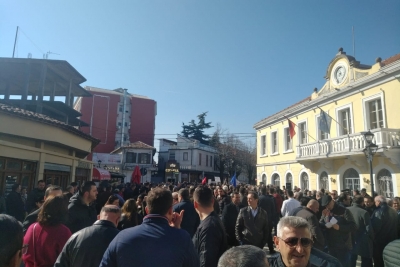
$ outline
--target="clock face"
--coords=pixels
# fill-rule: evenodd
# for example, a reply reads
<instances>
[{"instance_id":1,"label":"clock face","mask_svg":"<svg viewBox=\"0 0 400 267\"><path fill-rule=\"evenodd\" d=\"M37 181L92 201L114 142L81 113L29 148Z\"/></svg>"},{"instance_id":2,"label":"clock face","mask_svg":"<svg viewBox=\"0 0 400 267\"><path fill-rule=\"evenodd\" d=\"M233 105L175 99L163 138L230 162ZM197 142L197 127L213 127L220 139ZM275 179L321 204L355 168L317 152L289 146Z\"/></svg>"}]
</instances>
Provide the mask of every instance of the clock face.
<instances>
[{"instance_id":1,"label":"clock face","mask_svg":"<svg viewBox=\"0 0 400 267\"><path fill-rule=\"evenodd\" d=\"M342 83L346 75L346 68L345 70L344 66L340 66L336 68L334 76L336 83L338 84Z\"/></svg>"}]
</instances>

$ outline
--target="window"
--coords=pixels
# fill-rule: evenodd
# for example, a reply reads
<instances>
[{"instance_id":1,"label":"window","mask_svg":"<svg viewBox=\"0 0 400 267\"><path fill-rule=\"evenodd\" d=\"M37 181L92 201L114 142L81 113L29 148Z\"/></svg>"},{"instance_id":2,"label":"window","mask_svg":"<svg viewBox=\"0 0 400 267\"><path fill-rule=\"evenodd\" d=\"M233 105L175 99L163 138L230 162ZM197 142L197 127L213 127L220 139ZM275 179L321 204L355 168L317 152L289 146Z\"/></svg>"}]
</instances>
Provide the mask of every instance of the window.
<instances>
[{"instance_id":1,"label":"window","mask_svg":"<svg viewBox=\"0 0 400 267\"><path fill-rule=\"evenodd\" d=\"M351 113L350 108L346 108L344 109L339 111L338 116L339 114L339 120L341 125L339 125L339 131L340 135L344 135L351 134L353 133L352 124Z\"/></svg>"},{"instance_id":2,"label":"window","mask_svg":"<svg viewBox=\"0 0 400 267\"><path fill-rule=\"evenodd\" d=\"M360 190L360 183L359 174L355 169L351 168L347 170L346 170L343 176L344 180L344 189L350 189L351 191L356 190Z\"/></svg>"},{"instance_id":3,"label":"window","mask_svg":"<svg viewBox=\"0 0 400 267\"><path fill-rule=\"evenodd\" d=\"M303 123L299 123L298 126L300 132L299 135L300 140L299 140L300 142L298 143L302 144L306 144L307 142L307 127L306 122L301 122Z\"/></svg>"},{"instance_id":4,"label":"window","mask_svg":"<svg viewBox=\"0 0 400 267\"><path fill-rule=\"evenodd\" d=\"M317 119L318 135L318 140L324 140L329 138L329 133L324 132L319 129L320 122L321 118L321 116L318 116Z\"/></svg>"},{"instance_id":5,"label":"window","mask_svg":"<svg viewBox=\"0 0 400 267\"><path fill-rule=\"evenodd\" d=\"M118 122L118 126L121 126L123 124L120 122Z\"/></svg>"},{"instance_id":6,"label":"window","mask_svg":"<svg viewBox=\"0 0 400 267\"><path fill-rule=\"evenodd\" d=\"M210 156L206 155L206 166L208 166L208 163L209 157Z\"/></svg>"},{"instance_id":7,"label":"window","mask_svg":"<svg viewBox=\"0 0 400 267\"><path fill-rule=\"evenodd\" d=\"M329 186L329 182L328 175L326 172L322 172L319 177L319 189L320 189L324 188L322 189L328 190Z\"/></svg>"},{"instance_id":8,"label":"window","mask_svg":"<svg viewBox=\"0 0 400 267\"><path fill-rule=\"evenodd\" d=\"M127 127L128 125L127 121L126 123L125 121L124 126Z\"/></svg>"},{"instance_id":9,"label":"window","mask_svg":"<svg viewBox=\"0 0 400 267\"><path fill-rule=\"evenodd\" d=\"M127 152L126 155L126 163L136 163L136 157L137 153L131 152Z\"/></svg>"},{"instance_id":10,"label":"window","mask_svg":"<svg viewBox=\"0 0 400 267\"><path fill-rule=\"evenodd\" d=\"M188 161L188 152L183 152L183 161Z\"/></svg>"},{"instance_id":11,"label":"window","mask_svg":"<svg viewBox=\"0 0 400 267\"><path fill-rule=\"evenodd\" d=\"M278 144L277 135L277 131L271 133L271 153L273 154L277 154L278 152Z\"/></svg>"},{"instance_id":12,"label":"window","mask_svg":"<svg viewBox=\"0 0 400 267\"><path fill-rule=\"evenodd\" d=\"M202 156L201 152L200 154L199 152L199 166L201 166Z\"/></svg>"},{"instance_id":13,"label":"window","mask_svg":"<svg viewBox=\"0 0 400 267\"><path fill-rule=\"evenodd\" d=\"M377 175L378 179L377 178L378 185L377 187L378 195L381 195L387 198L393 198L394 196L393 185L392 176L390 172L386 169L382 169Z\"/></svg>"},{"instance_id":14,"label":"window","mask_svg":"<svg viewBox=\"0 0 400 267\"><path fill-rule=\"evenodd\" d=\"M210 156L210 167L213 167L213 158L214 157Z\"/></svg>"},{"instance_id":15,"label":"window","mask_svg":"<svg viewBox=\"0 0 400 267\"><path fill-rule=\"evenodd\" d=\"M272 178L272 181L271 181L273 185L278 186L280 186L280 178L279 174L274 174Z\"/></svg>"},{"instance_id":16,"label":"window","mask_svg":"<svg viewBox=\"0 0 400 267\"><path fill-rule=\"evenodd\" d=\"M301 190L309 189L309 178L307 173L305 172L303 172L301 176Z\"/></svg>"},{"instance_id":17,"label":"window","mask_svg":"<svg viewBox=\"0 0 400 267\"><path fill-rule=\"evenodd\" d=\"M146 153L140 153L138 154L139 158L139 162L137 163L142 164L148 164L152 163L150 161L150 154Z\"/></svg>"},{"instance_id":18,"label":"window","mask_svg":"<svg viewBox=\"0 0 400 267\"><path fill-rule=\"evenodd\" d=\"M263 174L262 177L262 182L265 186L266 184L266 179L267 179L265 174Z\"/></svg>"},{"instance_id":19,"label":"window","mask_svg":"<svg viewBox=\"0 0 400 267\"><path fill-rule=\"evenodd\" d=\"M293 178L291 173L287 173L286 178L286 183L289 183L293 184Z\"/></svg>"},{"instance_id":20,"label":"window","mask_svg":"<svg viewBox=\"0 0 400 267\"><path fill-rule=\"evenodd\" d=\"M119 106L119 112L123 112L123 106Z\"/></svg>"},{"instance_id":21,"label":"window","mask_svg":"<svg viewBox=\"0 0 400 267\"><path fill-rule=\"evenodd\" d=\"M292 139L290 137L290 132L288 127L284 129L284 140L285 148L284 146L285 151L293 150L292 149Z\"/></svg>"},{"instance_id":22,"label":"window","mask_svg":"<svg viewBox=\"0 0 400 267\"><path fill-rule=\"evenodd\" d=\"M262 136L261 137L261 142L260 147L261 155L266 155L266 136L264 135Z\"/></svg>"},{"instance_id":23,"label":"window","mask_svg":"<svg viewBox=\"0 0 400 267\"><path fill-rule=\"evenodd\" d=\"M382 103L380 98L367 102L368 116L368 129L384 128L383 114L382 107Z\"/></svg>"},{"instance_id":24,"label":"window","mask_svg":"<svg viewBox=\"0 0 400 267\"><path fill-rule=\"evenodd\" d=\"M175 160L175 151L170 151L169 154L169 160Z\"/></svg>"}]
</instances>

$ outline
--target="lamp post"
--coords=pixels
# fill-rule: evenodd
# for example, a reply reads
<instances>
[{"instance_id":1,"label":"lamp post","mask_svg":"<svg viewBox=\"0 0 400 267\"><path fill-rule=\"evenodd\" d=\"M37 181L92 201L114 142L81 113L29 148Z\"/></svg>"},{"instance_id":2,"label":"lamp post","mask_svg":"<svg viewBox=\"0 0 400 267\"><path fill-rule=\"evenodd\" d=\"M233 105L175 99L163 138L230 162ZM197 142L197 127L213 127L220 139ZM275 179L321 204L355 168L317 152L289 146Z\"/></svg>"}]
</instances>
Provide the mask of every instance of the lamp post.
<instances>
[{"instance_id":1,"label":"lamp post","mask_svg":"<svg viewBox=\"0 0 400 267\"><path fill-rule=\"evenodd\" d=\"M374 196L374 189L373 170L372 165L373 157L376 152L378 148L378 146L377 145L373 143L374 135L370 130L369 131L364 133L364 137L367 144L366 148L363 151L369 163L370 167L370 172L371 192L373 198Z\"/></svg>"}]
</instances>

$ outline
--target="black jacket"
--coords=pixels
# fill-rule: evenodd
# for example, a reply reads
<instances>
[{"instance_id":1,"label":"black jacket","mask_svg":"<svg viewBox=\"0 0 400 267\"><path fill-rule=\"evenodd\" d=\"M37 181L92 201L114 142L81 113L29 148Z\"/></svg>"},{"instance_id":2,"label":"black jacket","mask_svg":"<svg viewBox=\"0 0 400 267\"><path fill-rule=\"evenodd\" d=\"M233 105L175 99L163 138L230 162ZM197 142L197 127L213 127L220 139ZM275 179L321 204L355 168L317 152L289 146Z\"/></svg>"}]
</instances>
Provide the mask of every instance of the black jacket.
<instances>
[{"instance_id":1,"label":"black jacket","mask_svg":"<svg viewBox=\"0 0 400 267\"><path fill-rule=\"evenodd\" d=\"M219 211L220 213L218 214L222 214L223 208L224 210L225 205L227 205L232 202L230 196L226 195L225 195L220 199L218 201L219 207Z\"/></svg>"},{"instance_id":2,"label":"black jacket","mask_svg":"<svg viewBox=\"0 0 400 267\"><path fill-rule=\"evenodd\" d=\"M72 267L76 266L95 267L99 266L104 253L108 247L109 244L119 232L112 222L105 220L98 220L91 226L81 230L71 236L65 245L62 251L58 257L54 266L57 267Z\"/></svg>"},{"instance_id":3,"label":"black jacket","mask_svg":"<svg viewBox=\"0 0 400 267\"><path fill-rule=\"evenodd\" d=\"M268 220L269 225L272 226L274 222L278 221L275 219L277 213L275 201L272 195L271 197L268 195L260 195L259 198L258 202L258 206L265 210L267 214Z\"/></svg>"},{"instance_id":4,"label":"black jacket","mask_svg":"<svg viewBox=\"0 0 400 267\"><path fill-rule=\"evenodd\" d=\"M45 194L45 190L39 190L38 188L34 188L28 195L27 200L25 206L26 211L29 213L33 211L37 208L36 205L36 201L39 199L44 199Z\"/></svg>"},{"instance_id":5,"label":"black jacket","mask_svg":"<svg viewBox=\"0 0 400 267\"><path fill-rule=\"evenodd\" d=\"M7 214L16 218L18 221L23 222L25 217L25 213L24 204L20 194L15 191L13 191L8 194L6 200Z\"/></svg>"},{"instance_id":6,"label":"black jacket","mask_svg":"<svg viewBox=\"0 0 400 267\"><path fill-rule=\"evenodd\" d=\"M142 224L143 218L140 213L136 215L137 219L137 223L133 220L129 220L129 218L123 214L122 215L117 227L119 230L123 230L132 227Z\"/></svg>"},{"instance_id":7,"label":"black jacket","mask_svg":"<svg viewBox=\"0 0 400 267\"><path fill-rule=\"evenodd\" d=\"M174 205L173 207L173 211L179 213L183 210L184 210L183 218L180 227L188 232L191 238L192 238L197 228L200 223L200 219L199 216L196 211L193 204L190 200L182 200L181 202Z\"/></svg>"},{"instance_id":8,"label":"black jacket","mask_svg":"<svg viewBox=\"0 0 400 267\"><path fill-rule=\"evenodd\" d=\"M325 246L325 239L318 220L316 214L311 210L306 207L301 207L301 209L294 209L298 211L292 216L296 216L301 217L307 220L311 227L311 233L313 237L314 243L313 247L317 248L318 249L323 250Z\"/></svg>"},{"instance_id":9,"label":"black jacket","mask_svg":"<svg viewBox=\"0 0 400 267\"><path fill-rule=\"evenodd\" d=\"M242 208L240 204L237 206L233 203L229 203L231 204L226 205L222 213L222 221L224 225L226 232L229 246L235 246L239 245L239 243L236 238L235 233L235 227L240 208Z\"/></svg>"},{"instance_id":10,"label":"black jacket","mask_svg":"<svg viewBox=\"0 0 400 267\"><path fill-rule=\"evenodd\" d=\"M41 209L40 208L36 210L28 215L23 222L23 230L24 236L30 225L36 222L37 222L38 216L39 213Z\"/></svg>"},{"instance_id":11,"label":"black jacket","mask_svg":"<svg viewBox=\"0 0 400 267\"><path fill-rule=\"evenodd\" d=\"M221 256L228 248L227 243L227 239L224 227L221 220L218 215L214 212L213 212L203 220L200 224L197 230L192 239L195 249L199 256L200 262L200 267L217 267L218 261Z\"/></svg>"},{"instance_id":12,"label":"black jacket","mask_svg":"<svg viewBox=\"0 0 400 267\"><path fill-rule=\"evenodd\" d=\"M374 236L369 213L364 209L360 206L355 203L353 203L351 207L347 208L352 214L358 227L358 231L352 233L353 249L352 253L365 257L371 258L373 253L372 249L373 240Z\"/></svg>"},{"instance_id":13,"label":"black jacket","mask_svg":"<svg viewBox=\"0 0 400 267\"><path fill-rule=\"evenodd\" d=\"M379 207L376 209L371 217L371 222L375 235L374 244L379 247L382 248L392 241L397 238L397 227L398 219L396 211L388 206L387 203L381 203Z\"/></svg>"},{"instance_id":14,"label":"black jacket","mask_svg":"<svg viewBox=\"0 0 400 267\"><path fill-rule=\"evenodd\" d=\"M92 202L89 206L84 203L78 193L70 198L70 203L68 207L68 222L67 226L68 226L72 233L74 233L84 228L92 225L97 219L97 214L95 206Z\"/></svg>"},{"instance_id":15,"label":"black jacket","mask_svg":"<svg viewBox=\"0 0 400 267\"><path fill-rule=\"evenodd\" d=\"M314 248L311 248L310 258L307 267L343 267L339 260L338 260L330 255L319 250ZM280 253L278 253L268 258L268 259L270 266L271 267L286 267L281 258L281 257Z\"/></svg>"},{"instance_id":16,"label":"black jacket","mask_svg":"<svg viewBox=\"0 0 400 267\"><path fill-rule=\"evenodd\" d=\"M242 244L247 244L256 246L262 249L267 242L269 233L267 213L261 208L259 208L255 217L253 217L250 206L240 209L240 211L236 223L235 227L235 231L236 239Z\"/></svg>"}]
</instances>

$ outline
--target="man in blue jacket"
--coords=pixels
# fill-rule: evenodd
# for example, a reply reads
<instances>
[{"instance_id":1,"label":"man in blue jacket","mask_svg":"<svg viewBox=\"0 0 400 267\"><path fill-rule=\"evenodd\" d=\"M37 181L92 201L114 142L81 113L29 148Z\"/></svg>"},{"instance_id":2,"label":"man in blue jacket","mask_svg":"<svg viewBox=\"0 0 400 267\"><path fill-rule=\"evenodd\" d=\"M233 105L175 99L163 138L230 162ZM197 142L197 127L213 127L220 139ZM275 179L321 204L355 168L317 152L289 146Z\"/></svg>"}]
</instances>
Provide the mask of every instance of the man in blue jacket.
<instances>
[{"instance_id":1,"label":"man in blue jacket","mask_svg":"<svg viewBox=\"0 0 400 267\"><path fill-rule=\"evenodd\" d=\"M173 201L171 192L162 188L155 188L148 193L146 211L148 215L144 217L143 222L141 225L123 230L112 241L104 254L100 267L126 267L130 266L153 267L195 267L199 266L199 259L192 242L190 236L186 231L179 229L182 219L184 211L179 214L172 212L172 204Z\"/></svg>"},{"instance_id":2,"label":"man in blue jacket","mask_svg":"<svg viewBox=\"0 0 400 267\"><path fill-rule=\"evenodd\" d=\"M173 212L180 213L183 209L184 213L181 225L181 228L189 233L190 237L192 238L200 222L200 220L199 216L196 211L193 204L190 200L189 194L189 190L185 188L183 188L179 190L178 195L178 199L179 203L175 204L173 207Z\"/></svg>"}]
</instances>

